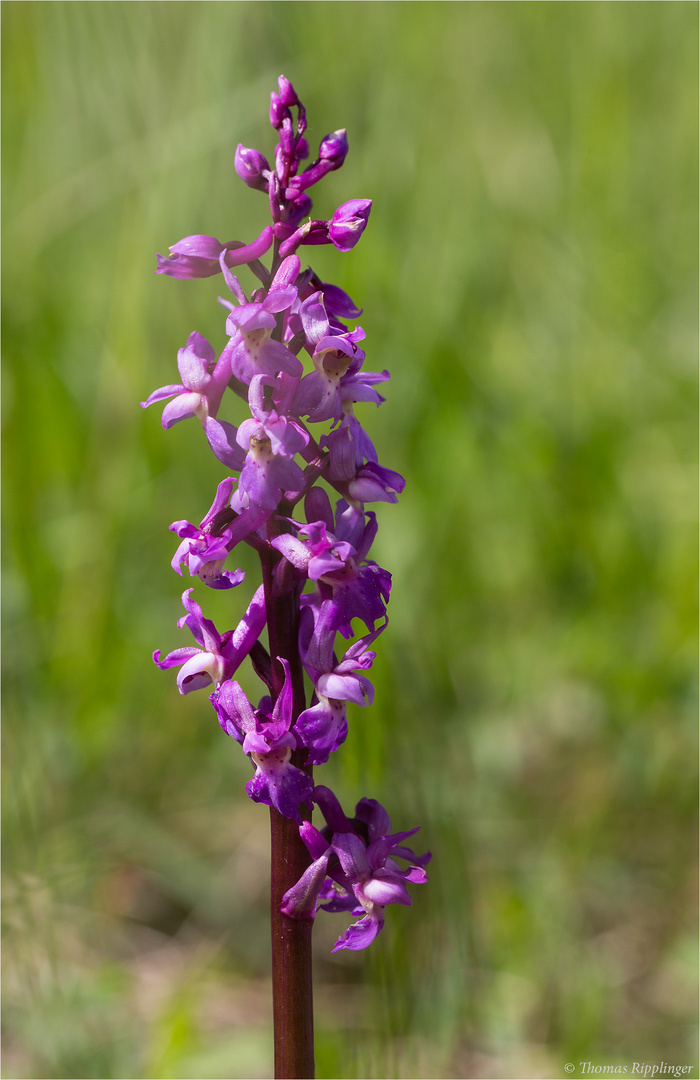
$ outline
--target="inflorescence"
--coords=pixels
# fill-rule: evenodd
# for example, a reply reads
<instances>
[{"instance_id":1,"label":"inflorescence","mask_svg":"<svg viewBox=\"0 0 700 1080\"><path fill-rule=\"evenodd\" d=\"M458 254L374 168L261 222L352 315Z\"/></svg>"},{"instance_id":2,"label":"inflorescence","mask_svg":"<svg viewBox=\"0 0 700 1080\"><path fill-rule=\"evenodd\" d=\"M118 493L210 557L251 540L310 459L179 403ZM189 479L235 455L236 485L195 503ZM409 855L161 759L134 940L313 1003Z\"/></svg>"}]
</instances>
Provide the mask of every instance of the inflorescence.
<instances>
[{"instance_id":1,"label":"inflorescence","mask_svg":"<svg viewBox=\"0 0 700 1080\"><path fill-rule=\"evenodd\" d=\"M363 329L346 325L362 312L341 288L320 280L311 268L302 270L298 250L307 245L330 244L343 253L352 250L367 226L372 201L358 198L342 204L328 220L310 219L309 188L343 164L349 147L342 128L322 138L317 158L300 173L300 164L309 157L305 109L287 78L279 77L278 93L271 94L270 122L279 135L272 168L260 152L238 145L235 171L248 186L267 194L272 221L251 244L190 235L171 247L169 258L159 255L156 273L177 278L201 278L221 274L233 299L225 299L227 343L219 356L204 336L194 331L177 357L180 382L156 389L142 405L168 400L162 415L163 428L196 416L212 452L232 475L221 480L211 507L198 526L182 519L169 527L181 540L171 564L215 589L233 589L243 584L245 573L224 568L230 554L241 541L253 547L272 564L274 587L292 592L297 611L299 656L313 688L309 706L296 714L288 659L276 658L285 674L281 689L273 700L272 659L259 638L270 618L263 584L256 590L236 628L221 634L187 589L181 597L186 613L177 623L191 632L197 644L153 657L159 668L179 667L176 684L182 694L214 685L209 697L224 732L240 744L256 769L246 788L249 797L296 821L312 862L283 900L282 911L293 918L314 919L317 906L359 917L339 939L334 949L365 949L381 930L387 904L411 904L406 885L425 882L430 853L419 857L403 842L417 831L392 833L388 814L376 800L362 798L349 819L328 787L314 786L310 767L324 764L347 738L347 703L365 706L374 696L367 674L376 655L371 647L386 627L391 575L367 557L377 532L376 516L365 504L396 501L405 484L400 474L379 464L374 445L354 413L356 403L383 403L377 387L389 379L389 372L364 372ZM233 675L247 656L267 689L255 709ZM226 389L246 402L250 413L236 425L219 415ZM261 284L247 297L233 270L246 265ZM327 823L320 832L306 819L310 805L317 804ZM339 660L335 650L337 634L352 642ZM311 357L305 374L301 353ZM365 629L358 638L353 620ZM333 509L328 488L338 496ZM260 260L270 254L270 268Z\"/></svg>"}]
</instances>

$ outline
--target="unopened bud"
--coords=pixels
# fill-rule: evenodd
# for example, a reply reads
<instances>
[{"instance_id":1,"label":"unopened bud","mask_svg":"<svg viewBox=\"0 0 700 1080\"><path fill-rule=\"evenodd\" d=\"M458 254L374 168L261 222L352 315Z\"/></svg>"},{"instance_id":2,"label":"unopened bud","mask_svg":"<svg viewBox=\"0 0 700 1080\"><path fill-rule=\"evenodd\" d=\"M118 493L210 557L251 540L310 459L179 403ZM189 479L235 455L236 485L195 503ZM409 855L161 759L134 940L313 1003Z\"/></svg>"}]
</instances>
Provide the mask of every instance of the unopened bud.
<instances>
[{"instance_id":1,"label":"unopened bud","mask_svg":"<svg viewBox=\"0 0 700 1080\"><path fill-rule=\"evenodd\" d=\"M291 120L291 114L289 110L283 103L278 95L274 92L271 93L270 116L270 123L275 129L280 130L285 119Z\"/></svg>"},{"instance_id":2,"label":"unopened bud","mask_svg":"<svg viewBox=\"0 0 700 1080\"><path fill-rule=\"evenodd\" d=\"M350 251L359 240L366 227L372 204L371 200L361 199L355 199L343 204L335 211L329 224L328 237L338 250L345 252Z\"/></svg>"},{"instance_id":3,"label":"unopened bud","mask_svg":"<svg viewBox=\"0 0 700 1080\"><path fill-rule=\"evenodd\" d=\"M235 170L238 175L249 187L264 191L268 191L268 184L263 172L270 173L270 167L265 157L256 150L238 144L235 154L234 163Z\"/></svg>"},{"instance_id":4,"label":"unopened bud","mask_svg":"<svg viewBox=\"0 0 700 1080\"><path fill-rule=\"evenodd\" d=\"M299 100L292 84L285 76L281 75L278 79L279 98L284 106L295 106L300 104Z\"/></svg>"},{"instance_id":5,"label":"unopened bud","mask_svg":"<svg viewBox=\"0 0 700 1080\"><path fill-rule=\"evenodd\" d=\"M345 129L340 129L325 136L321 142L319 150L319 158L329 163L332 169L337 169L341 167L344 161L348 151L348 143Z\"/></svg>"}]
</instances>

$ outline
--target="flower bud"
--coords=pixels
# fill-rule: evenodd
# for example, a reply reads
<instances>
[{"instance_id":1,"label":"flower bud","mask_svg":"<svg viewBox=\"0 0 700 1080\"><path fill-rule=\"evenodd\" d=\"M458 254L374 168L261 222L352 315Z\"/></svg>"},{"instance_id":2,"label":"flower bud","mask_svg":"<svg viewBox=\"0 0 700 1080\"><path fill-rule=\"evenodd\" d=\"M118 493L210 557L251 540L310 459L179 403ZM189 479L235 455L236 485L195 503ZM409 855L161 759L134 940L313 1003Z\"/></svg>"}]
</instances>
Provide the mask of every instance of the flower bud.
<instances>
[{"instance_id":1,"label":"flower bud","mask_svg":"<svg viewBox=\"0 0 700 1080\"><path fill-rule=\"evenodd\" d=\"M348 151L348 143L345 129L340 129L325 136L321 142L319 150L319 158L329 163L332 169L337 169L341 167L344 161Z\"/></svg>"},{"instance_id":2,"label":"flower bud","mask_svg":"<svg viewBox=\"0 0 700 1080\"><path fill-rule=\"evenodd\" d=\"M270 116L270 123L275 129L280 130L285 119L291 120L291 114L289 110L283 103L278 95L274 92L271 93Z\"/></svg>"},{"instance_id":3,"label":"flower bud","mask_svg":"<svg viewBox=\"0 0 700 1080\"><path fill-rule=\"evenodd\" d=\"M235 170L239 177L250 187L258 190L267 191L268 187L267 180L263 174L270 171L270 167L265 157L255 149L248 148L239 143L235 153L234 164Z\"/></svg>"},{"instance_id":4,"label":"flower bud","mask_svg":"<svg viewBox=\"0 0 700 1080\"><path fill-rule=\"evenodd\" d=\"M300 104L299 100L292 84L285 76L281 75L278 79L279 98L284 106L295 106Z\"/></svg>"},{"instance_id":5,"label":"flower bud","mask_svg":"<svg viewBox=\"0 0 700 1080\"><path fill-rule=\"evenodd\" d=\"M372 204L371 200L355 199L343 204L335 211L329 224L328 237L338 250L345 252L350 251L359 240L367 224Z\"/></svg>"},{"instance_id":6,"label":"flower bud","mask_svg":"<svg viewBox=\"0 0 700 1080\"><path fill-rule=\"evenodd\" d=\"M225 246L215 238L199 234L186 237L170 247L171 255L167 257L157 254L158 265L155 273L182 279L202 278L214 275L220 272L219 257Z\"/></svg>"}]
</instances>

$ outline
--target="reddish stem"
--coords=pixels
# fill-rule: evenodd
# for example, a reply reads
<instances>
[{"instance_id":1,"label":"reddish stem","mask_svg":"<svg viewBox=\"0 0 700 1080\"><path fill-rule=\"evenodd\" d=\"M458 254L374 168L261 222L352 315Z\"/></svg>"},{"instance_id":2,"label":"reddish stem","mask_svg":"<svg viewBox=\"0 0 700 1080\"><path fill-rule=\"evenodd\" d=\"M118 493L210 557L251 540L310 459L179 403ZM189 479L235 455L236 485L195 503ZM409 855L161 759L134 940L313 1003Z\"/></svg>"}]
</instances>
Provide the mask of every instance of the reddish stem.
<instances>
[{"instance_id":1,"label":"reddish stem","mask_svg":"<svg viewBox=\"0 0 700 1080\"><path fill-rule=\"evenodd\" d=\"M271 927L275 1074L276 1080L312 1080L314 1073L312 955L311 948L312 921L289 918L280 911L283 895L298 881L310 860L296 823L284 817L271 807ZM292 566L283 560L280 566L278 554L269 546L261 555L267 613L270 654L272 661L272 693L276 700L284 680L284 671L274 658L281 657L289 662L294 694L294 720L305 707L303 669L298 649L299 587L294 583ZM268 523L268 540L284 526L274 518ZM302 750L293 752L292 763L301 769L306 753ZM310 809L301 806L302 816L310 820Z\"/></svg>"},{"instance_id":2,"label":"reddish stem","mask_svg":"<svg viewBox=\"0 0 700 1080\"><path fill-rule=\"evenodd\" d=\"M298 881L309 862L308 852L300 840L297 825L270 807L271 829L271 913L275 1074L276 1080L311 1080L314 1076L312 953L311 937L313 922L306 919L293 919L281 913L280 906L284 893Z\"/></svg>"}]
</instances>

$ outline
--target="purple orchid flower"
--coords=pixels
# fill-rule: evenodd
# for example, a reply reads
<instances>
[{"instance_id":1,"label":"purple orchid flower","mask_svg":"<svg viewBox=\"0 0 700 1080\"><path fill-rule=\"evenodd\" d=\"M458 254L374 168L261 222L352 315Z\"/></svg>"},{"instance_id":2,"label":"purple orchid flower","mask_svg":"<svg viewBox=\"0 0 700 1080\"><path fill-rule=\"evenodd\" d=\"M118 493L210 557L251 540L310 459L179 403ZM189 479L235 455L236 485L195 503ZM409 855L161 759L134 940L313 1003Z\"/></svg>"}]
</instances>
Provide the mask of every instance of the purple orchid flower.
<instances>
[{"instance_id":1,"label":"purple orchid flower","mask_svg":"<svg viewBox=\"0 0 700 1080\"><path fill-rule=\"evenodd\" d=\"M369 437L354 415L352 406L343 405L343 418L339 425L321 438L320 445L329 452L328 470L327 475L329 480L341 483L354 479L365 460L376 460L376 451Z\"/></svg>"},{"instance_id":2,"label":"purple orchid flower","mask_svg":"<svg viewBox=\"0 0 700 1080\"><path fill-rule=\"evenodd\" d=\"M230 309L226 327L231 339L221 356L226 355L230 363L230 372L243 383L249 384L256 375L275 376L280 370L297 378L301 377L303 370L302 362L280 342L270 336L277 325L276 315L289 309L297 297L297 289L293 283L298 274L300 264L297 257L290 257L282 263L267 293L262 299L247 302L237 279L222 264L222 269L229 288L240 301L240 306L236 307L225 301L221 302Z\"/></svg>"},{"instance_id":3,"label":"purple orchid flower","mask_svg":"<svg viewBox=\"0 0 700 1080\"><path fill-rule=\"evenodd\" d=\"M295 395L294 410L298 415L307 414L310 420L316 422L332 418L336 420L340 419L343 407L342 380L352 365L354 369L361 366L365 354L356 344L365 338L365 332L360 326L351 332L339 332L332 327L325 309L323 294L319 290L301 304L299 314L306 340L306 346L311 354L316 370L303 378Z\"/></svg>"},{"instance_id":4,"label":"purple orchid flower","mask_svg":"<svg viewBox=\"0 0 700 1080\"><path fill-rule=\"evenodd\" d=\"M236 504L271 511L278 506L283 492L299 493L306 483L302 469L293 460L294 456L307 445L310 436L299 424L285 415L285 408L293 393L297 382L282 372L276 380L260 375L254 377L250 383L249 400L252 417L240 425L237 436L238 446L248 451L240 477ZM272 399L269 403L268 393Z\"/></svg>"},{"instance_id":5,"label":"purple orchid flower","mask_svg":"<svg viewBox=\"0 0 700 1080\"><path fill-rule=\"evenodd\" d=\"M374 461L370 461L360 467L352 480L348 483L347 488L350 497L360 503L383 501L393 503L398 502L398 495L404 490L405 480L399 473L381 466Z\"/></svg>"},{"instance_id":6,"label":"purple orchid flower","mask_svg":"<svg viewBox=\"0 0 700 1080\"><path fill-rule=\"evenodd\" d=\"M339 251L348 252L357 244L366 227L372 206L372 200L355 199L343 204L334 212L330 221L313 220L300 227L293 234L286 237L280 247L280 253L283 257L293 253L301 245L333 244ZM273 231L278 238L282 239L284 234L277 226L273 226Z\"/></svg>"},{"instance_id":7,"label":"purple orchid flower","mask_svg":"<svg viewBox=\"0 0 700 1080\"><path fill-rule=\"evenodd\" d=\"M216 688L226 679L230 679L258 639L267 619L264 600L264 591L261 585L256 592L244 616L236 630L220 635L212 621L204 618L200 605L190 598L192 588L182 593L182 601L188 615L180 617L177 624L179 628L188 627L201 648L187 647L175 650L160 661L160 649L154 652L153 659L157 666L163 670L182 665L177 677L178 689L182 695L204 687L213 682Z\"/></svg>"},{"instance_id":8,"label":"purple orchid flower","mask_svg":"<svg viewBox=\"0 0 700 1080\"><path fill-rule=\"evenodd\" d=\"M173 569L181 575L181 566L186 563L191 576L197 576L209 587L219 589L230 589L242 581L242 573L239 569L233 573L223 569L223 563L237 543L251 534L267 519L260 514L253 518L249 512L233 517L233 521L225 521L233 514L226 514L230 507L234 478L227 478L219 484L214 502L198 528L185 520L174 522L170 527L182 540L171 562Z\"/></svg>"},{"instance_id":9,"label":"purple orchid flower","mask_svg":"<svg viewBox=\"0 0 700 1080\"><path fill-rule=\"evenodd\" d=\"M272 710L268 696L261 700L258 710L254 710L238 682L225 682L212 697L222 729L242 745L244 752L250 755L256 767L256 773L246 785L246 791L252 800L274 807L284 816L300 823L299 803L310 803L314 785L311 777L290 762L291 755L297 744L296 738L290 729L293 717L293 691L288 661L280 659L286 675L283 686Z\"/></svg>"},{"instance_id":10,"label":"purple orchid flower","mask_svg":"<svg viewBox=\"0 0 700 1080\"><path fill-rule=\"evenodd\" d=\"M182 279L201 278L212 276L221 272L220 259L223 255L226 266L231 267L253 262L258 259L268 251L273 241L273 232L271 226L266 226L258 238L250 244L246 245L236 241L222 244L214 237L199 234L186 237L169 248L171 253L170 258L157 254L158 267L154 273Z\"/></svg>"},{"instance_id":11,"label":"purple orchid flower","mask_svg":"<svg viewBox=\"0 0 700 1080\"><path fill-rule=\"evenodd\" d=\"M313 860L300 880L283 897L282 912L294 918L314 919L319 899L326 901L319 906L331 912L348 911L360 918L338 939L333 950L361 950L371 944L383 927L385 907L392 904L412 905L406 885L426 883L427 876L423 867L430 859L430 852L419 857L402 843L419 829L391 834L389 816L376 800L363 799L357 804L355 818L348 821L332 792L323 786L314 788L314 800L320 807L328 824L320 833L309 821L300 825L300 834ZM408 869L402 870L396 858L411 862Z\"/></svg>"},{"instance_id":12,"label":"purple orchid flower","mask_svg":"<svg viewBox=\"0 0 700 1080\"><path fill-rule=\"evenodd\" d=\"M216 415L223 393L230 376L230 370L224 355L217 361L213 348L201 334L192 332L185 347L178 350L178 367L182 382L178 384L169 384L154 391L141 405L144 409L151 404L171 397L175 399L165 406L162 416L162 426L167 429L176 423L191 416L197 416L203 423L208 417Z\"/></svg>"},{"instance_id":13,"label":"purple orchid flower","mask_svg":"<svg viewBox=\"0 0 700 1080\"><path fill-rule=\"evenodd\" d=\"M346 714L347 702L353 702L361 706L372 702L375 690L368 678L360 672L370 669L376 654L367 647L386 626L386 622L380 628L358 640L348 649L340 662L335 662L333 647L336 633L332 627L333 601L319 603L310 602L303 608L300 629L300 650L305 669L314 684L314 699L310 707L300 714L293 729L299 740L308 750L307 765L321 765L327 761L331 753L338 749L346 739L348 728Z\"/></svg>"},{"instance_id":14,"label":"purple orchid flower","mask_svg":"<svg viewBox=\"0 0 700 1080\"><path fill-rule=\"evenodd\" d=\"M236 173L249 187L267 192L270 167L265 157L255 149L248 148L239 143L235 151L234 166Z\"/></svg>"},{"instance_id":15,"label":"purple orchid flower","mask_svg":"<svg viewBox=\"0 0 700 1080\"><path fill-rule=\"evenodd\" d=\"M329 629L338 630L346 639L353 636L351 623L354 618L361 619L369 631L374 631L376 621L385 617L391 586L391 575L373 562L362 563L376 532L375 514L369 512L369 521L359 536L353 519L353 539L358 539L358 547L343 539L342 532L330 535L325 522L320 521L305 525L295 522L291 522L299 531L296 537L286 534L274 538L271 543L297 570L318 581L322 599L332 599ZM306 596L301 596L302 605L309 602Z\"/></svg>"}]
</instances>

